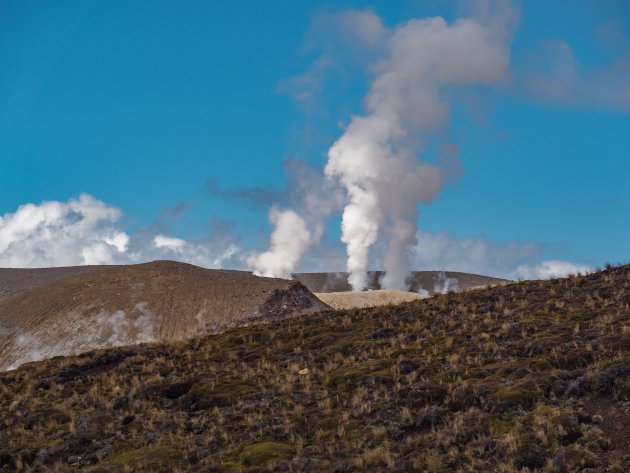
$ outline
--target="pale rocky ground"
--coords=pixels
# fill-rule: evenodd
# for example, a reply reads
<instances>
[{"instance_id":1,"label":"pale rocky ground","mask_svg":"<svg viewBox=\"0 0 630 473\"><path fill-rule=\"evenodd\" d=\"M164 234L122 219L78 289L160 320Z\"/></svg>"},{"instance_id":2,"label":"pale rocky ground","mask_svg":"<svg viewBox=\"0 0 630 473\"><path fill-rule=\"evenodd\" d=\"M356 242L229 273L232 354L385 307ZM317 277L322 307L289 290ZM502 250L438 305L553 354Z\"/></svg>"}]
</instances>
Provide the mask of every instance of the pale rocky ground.
<instances>
[{"instance_id":1,"label":"pale rocky ground","mask_svg":"<svg viewBox=\"0 0 630 473\"><path fill-rule=\"evenodd\" d=\"M73 276L57 279L47 277L48 282L37 280L31 284L26 277L11 288L12 295L0 298L0 371L15 368L24 363L57 356L65 356L103 348L131 345L144 342L182 340L217 333L238 326L264 322L289 316L315 313L329 308L298 281L258 277L246 272L204 269L191 265L169 261L158 261L152 263L124 266L115 266L75 272ZM4 272L30 276L25 270L4 270ZM43 272L29 271L37 276Z\"/></svg>"},{"instance_id":2,"label":"pale rocky ground","mask_svg":"<svg viewBox=\"0 0 630 473\"><path fill-rule=\"evenodd\" d=\"M331 307L336 310L375 307L382 306L393 305L425 298L429 296L416 293L392 290L370 290L366 291L317 293L314 293L320 300Z\"/></svg>"}]
</instances>

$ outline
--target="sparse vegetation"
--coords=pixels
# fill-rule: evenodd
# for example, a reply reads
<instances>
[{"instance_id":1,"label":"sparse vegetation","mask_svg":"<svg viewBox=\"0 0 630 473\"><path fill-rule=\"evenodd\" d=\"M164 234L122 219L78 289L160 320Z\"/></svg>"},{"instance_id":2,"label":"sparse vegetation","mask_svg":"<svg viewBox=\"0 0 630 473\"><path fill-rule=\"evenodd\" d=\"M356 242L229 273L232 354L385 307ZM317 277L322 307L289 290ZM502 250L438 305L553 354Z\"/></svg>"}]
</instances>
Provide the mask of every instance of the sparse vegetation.
<instances>
[{"instance_id":1,"label":"sparse vegetation","mask_svg":"<svg viewBox=\"0 0 630 473\"><path fill-rule=\"evenodd\" d=\"M264 471L389 472L455 472L476 471L517 472L630 471L630 265L580 277L519 283L459 294L449 294L397 306L323 313L237 329L218 335L179 343L135 346L34 363L0 375L0 471L137 471L260 472Z\"/></svg>"}]
</instances>

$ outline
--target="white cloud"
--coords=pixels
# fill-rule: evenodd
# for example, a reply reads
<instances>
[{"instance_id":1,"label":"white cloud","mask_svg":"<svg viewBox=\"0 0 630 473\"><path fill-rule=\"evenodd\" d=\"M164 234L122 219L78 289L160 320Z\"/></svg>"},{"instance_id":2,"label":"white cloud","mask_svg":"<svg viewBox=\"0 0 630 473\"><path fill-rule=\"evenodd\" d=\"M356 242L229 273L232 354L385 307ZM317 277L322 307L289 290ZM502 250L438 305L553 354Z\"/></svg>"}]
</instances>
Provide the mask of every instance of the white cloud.
<instances>
[{"instance_id":1,"label":"white cloud","mask_svg":"<svg viewBox=\"0 0 630 473\"><path fill-rule=\"evenodd\" d=\"M120 211L86 194L82 194L78 199L72 199L67 202L47 201L40 204L26 204L19 207L15 213L8 213L0 218L0 262L1 266L20 267L93 264L99 264L116 259L126 248L129 238L112 224L120 218Z\"/></svg>"},{"instance_id":2,"label":"white cloud","mask_svg":"<svg viewBox=\"0 0 630 473\"><path fill-rule=\"evenodd\" d=\"M154 237L153 242L156 248L165 248L177 251L183 249L186 245L186 241L178 238L169 237L161 234Z\"/></svg>"},{"instance_id":3,"label":"white cloud","mask_svg":"<svg viewBox=\"0 0 630 473\"><path fill-rule=\"evenodd\" d=\"M590 272L594 269L587 265L575 264L569 262L556 260L547 260L535 265L527 266L528 265L519 266L513 273L520 279L547 279L557 277L564 277L573 274L585 274Z\"/></svg>"},{"instance_id":4,"label":"white cloud","mask_svg":"<svg viewBox=\"0 0 630 473\"><path fill-rule=\"evenodd\" d=\"M454 147L447 151L443 163L445 169L422 161L420 154L435 132L447 128L451 96L461 94L467 86L475 90L480 84L495 86L504 83L510 59L511 38L519 13L508 0L475 2L473 17L459 19L451 23L440 17L409 20L387 29L380 17L371 10L346 10L331 14L319 14L314 17L307 37L306 46L322 52L308 71L280 83L280 89L291 94L302 105L320 104L319 96L329 71L348 78L357 68L364 70L369 66L373 79L364 103L364 114L352 116L342 135L329 150L325 175L343 185L347 195L342 218L342 239L347 249L347 268L353 288L364 288L371 247L385 234L390 237L389 248L381 264L388 272L382 283L388 288L404 287L404 279L409 269L407 251L415 242L418 201L429 203L445 185L462 173ZM310 227L312 220L300 213Z\"/></svg>"},{"instance_id":5,"label":"white cloud","mask_svg":"<svg viewBox=\"0 0 630 473\"><path fill-rule=\"evenodd\" d=\"M217 234L206 240L188 241L148 230L141 230L133 234L128 234L117 226L121 211L87 194L81 194L78 199L71 199L67 202L47 201L37 204L29 203L21 206L14 212L0 216L0 267L37 267L134 263L158 259L173 259L208 267L221 267L229 261L232 265L242 257L240 247L224 235Z\"/></svg>"},{"instance_id":6,"label":"white cloud","mask_svg":"<svg viewBox=\"0 0 630 473\"><path fill-rule=\"evenodd\" d=\"M128 234L117 226L122 211L83 193L79 198L64 202L52 201L22 205L14 212L0 216L0 267L39 267L96 264L126 264L161 259L171 259L214 268L244 266L246 254L227 228L216 228L212 235L203 240L190 241L165 234L163 225L158 230L144 229ZM411 268L415 270L446 270L476 273L516 279L532 279L556 277L592 271L591 266L563 261L543 259L543 245L516 241L501 243L492 242L481 236L459 239L445 233L434 233L419 231L411 256ZM295 212L273 209L270 218L277 226L267 253L251 255L248 264L254 264L261 271L271 268L274 275L288 277L298 255L310 251L300 267L302 271L340 271L344 258L339 246L316 246L321 229L309 230L301 216Z\"/></svg>"},{"instance_id":7,"label":"white cloud","mask_svg":"<svg viewBox=\"0 0 630 473\"><path fill-rule=\"evenodd\" d=\"M556 260L543 260L543 246L539 244L530 242L521 242L514 240L503 243L492 242L482 236L458 239L446 233L431 233L422 231L417 233L418 244L413 248L413 268L420 270L438 270L466 272L515 279L539 279L564 276L580 272L584 273L591 270L591 266Z\"/></svg>"}]
</instances>

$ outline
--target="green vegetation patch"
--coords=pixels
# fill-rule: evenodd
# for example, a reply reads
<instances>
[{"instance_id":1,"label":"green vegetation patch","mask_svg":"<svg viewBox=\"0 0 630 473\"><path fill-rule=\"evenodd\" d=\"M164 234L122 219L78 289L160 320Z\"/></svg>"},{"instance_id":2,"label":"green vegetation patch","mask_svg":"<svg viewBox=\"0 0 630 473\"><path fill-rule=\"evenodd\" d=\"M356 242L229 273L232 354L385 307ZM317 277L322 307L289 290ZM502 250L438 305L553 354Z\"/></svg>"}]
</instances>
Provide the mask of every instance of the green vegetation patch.
<instances>
[{"instance_id":1,"label":"green vegetation patch","mask_svg":"<svg viewBox=\"0 0 630 473\"><path fill-rule=\"evenodd\" d=\"M244 466L267 466L273 462L284 459L291 459L293 456L293 449L291 445L277 442L266 441L250 445L244 448L238 457Z\"/></svg>"},{"instance_id":2,"label":"green vegetation patch","mask_svg":"<svg viewBox=\"0 0 630 473\"><path fill-rule=\"evenodd\" d=\"M141 468L161 468L161 471L166 471L170 465L177 465L185 459L181 449L165 445L152 445L134 449L123 450L111 456L108 460L111 464L122 467Z\"/></svg>"}]
</instances>

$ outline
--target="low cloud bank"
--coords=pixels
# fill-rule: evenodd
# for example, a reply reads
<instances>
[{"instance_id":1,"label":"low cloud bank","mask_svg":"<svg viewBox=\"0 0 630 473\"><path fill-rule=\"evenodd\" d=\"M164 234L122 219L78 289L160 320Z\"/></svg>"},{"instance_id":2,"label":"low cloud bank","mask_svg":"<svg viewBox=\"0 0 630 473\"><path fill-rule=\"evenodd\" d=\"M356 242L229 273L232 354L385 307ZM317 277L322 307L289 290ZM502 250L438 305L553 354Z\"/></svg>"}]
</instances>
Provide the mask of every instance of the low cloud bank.
<instances>
[{"instance_id":1,"label":"low cloud bank","mask_svg":"<svg viewBox=\"0 0 630 473\"><path fill-rule=\"evenodd\" d=\"M575 264L564 261L556 260L548 260L540 263L540 264L528 266L526 265L518 267L514 272L514 275L519 279L547 279L557 277L563 277L568 275L585 274L590 272L594 269L587 265Z\"/></svg>"},{"instance_id":2,"label":"low cloud bank","mask_svg":"<svg viewBox=\"0 0 630 473\"><path fill-rule=\"evenodd\" d=\"M241 248L234 242L219 234L205 240L188 241L161 233L162 227L142 229L132 234L123 231L117 224L122 215L121 211L87 194L81 194L78 199L71 199L67 202L45 201L39 204L28 203L20 206L15 212L0 216L0 267L40 267L135 263L159 259L169 259L183 261L206 267L222 267L226 264L239 264L235 260Z\"/></svg>"},{"instance_id":3,"label":"low cloud bank","mask_svg":"<svg viewBox=\"0 0 630 473\"><path fill-rule=\"evenodd\" d=\"M543 256L543 245L531 242L522 242L514 240L503 243L493 242L482 236L459 239L445 233L417 232L418 243L413 248L414 269L423 270L433 270L456 271L480 274L511 279L543 279L566 276L570 274L585 273L593 270L592 266L553 259L547 261Z\"/></svg>"},{"instance_id":4,"label":"low cloud bank","mask_svg":"<svg viewBox=\"0 0 630 473\"><path fill-rule=\"evenodd\" d=\"M21 206L14 212L0 216L0 267L42 267L99 264L129 264L161 259L170 259L212 268L246 269L248 265L260 268L258 275L269 276L263 269L273 266L274 272L288 279L296 262L290 259L291 255L307 252L304 259L296 268L301 271L336 271L344 259L342 247L323 244L319 241L325 230L323 223L308 227L299 213L290 210L272 209L270 217L275 226L268 252L256 253L240 246L238 237L222 229L209 236L191 241L169 235L164 225L158 225L128 233L118 225L123 212L87 194L83 194L78 198L66 202L48 201L37 204L30 203ZM417 242L410 250L410 267L415 270L459 271L515 279L538 279L590 272L593 268L588 265L544 258L542 245L537 243L513 241L502 243L493 242L482 236L459 239L449 234L418 231L416 235ZM448 286L447 281L438 281L439 286ZM317 207L318 198L313 200L313 208Z\"/></svg>"}]
</instances>

